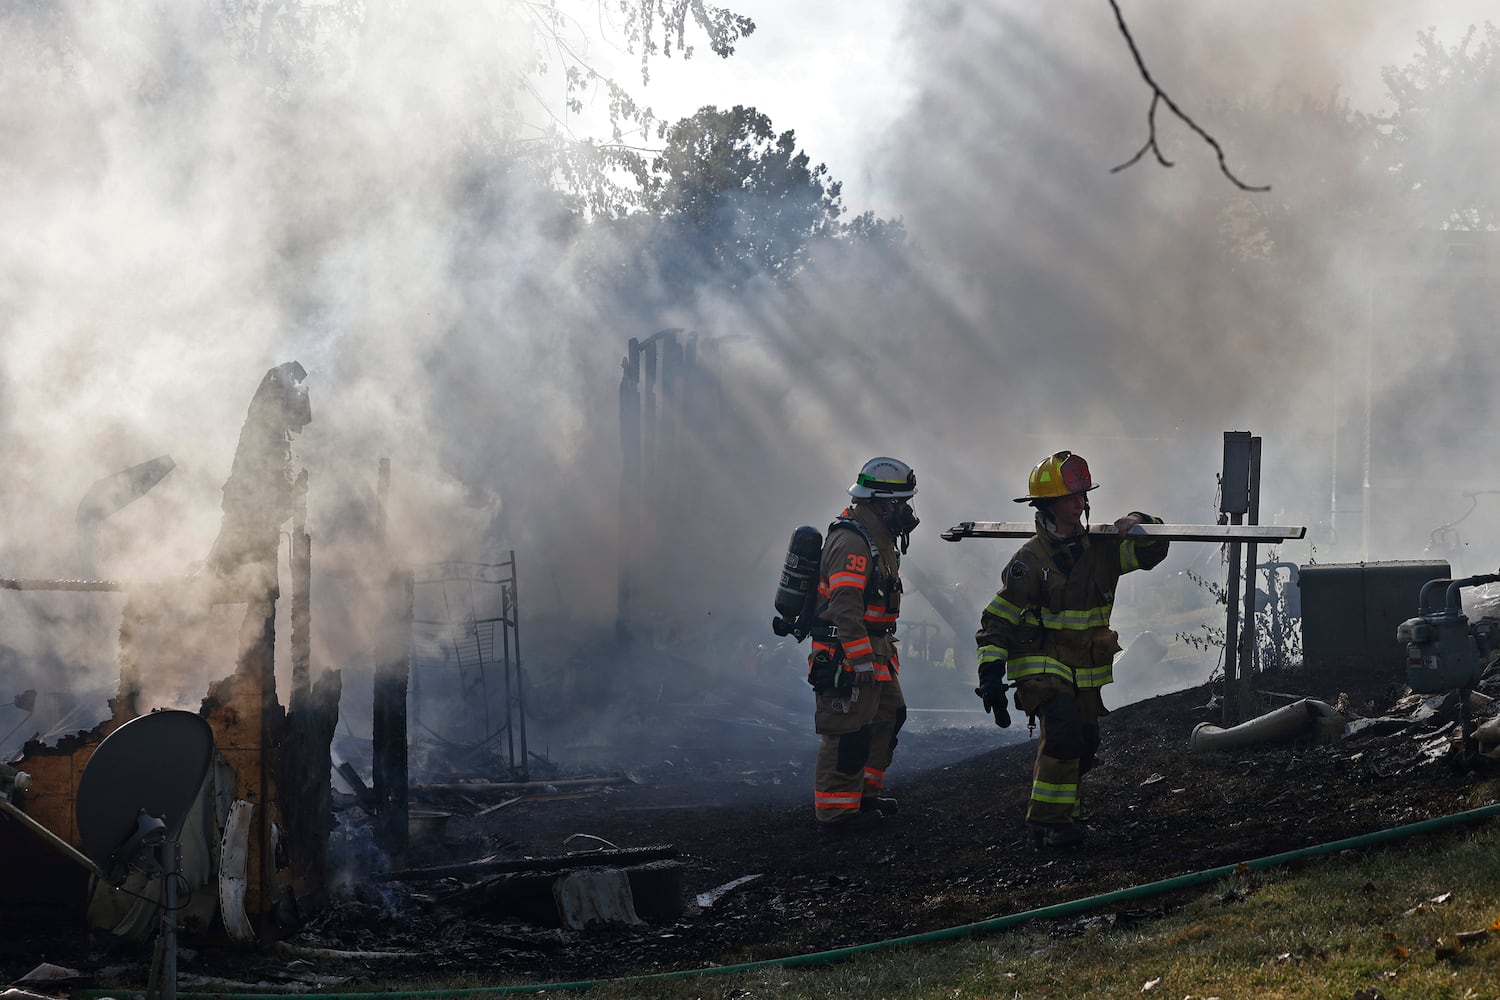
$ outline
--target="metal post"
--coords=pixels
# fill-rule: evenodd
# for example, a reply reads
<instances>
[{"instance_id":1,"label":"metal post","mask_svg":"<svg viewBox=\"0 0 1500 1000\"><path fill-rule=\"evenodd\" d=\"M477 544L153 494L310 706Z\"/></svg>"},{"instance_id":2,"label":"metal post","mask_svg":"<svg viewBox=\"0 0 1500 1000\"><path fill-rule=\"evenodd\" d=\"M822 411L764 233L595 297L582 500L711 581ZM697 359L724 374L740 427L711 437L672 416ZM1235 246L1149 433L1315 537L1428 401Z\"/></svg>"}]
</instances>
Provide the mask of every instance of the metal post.
<instances>
[{"instance_id":1,"label":"metal post","mask_svg":"<svg viewBox=\"0 0 1500 1000\"><path fill-rule=\"evenodd\" d=\"M518 586L518 575L514 550L510 550L509 559L511 570L510 600L511 608L511 637L514 644L514 667L516 678L516 714L519 726L521 763L520 772L520 781L529 780L529 751L526 734L524 689L522 663L519 639Z\"/></svg>"},{"instance_id":2,"label":"metal post","mask_svg":"<svg viewBox=\"0 0 1500 1000\"><path fill-rule=\"evenodd\" d=\"M1242 649L1237 712L1241 720L1249 718L1252 714L1251 693L1256 630L1255 625L1255 580L1254 571L1257 555L1257 543L1252 540L1247 543L1243 591L1244 614L1241 635L1238 640ZM1256 435L1250 439L1248 494L1249 524L1258 524L1259 506L1259 483L1261 448L1262 439Z\"/></svg>"},{"instance_id":3,"label":"metal post","mask_svg":"<svg viewBox=\"0 0 1500 1000\"><path fill-rule=\"evenodd\" d=\"M1240 659L1241 637L1239 618L1242 591L1240 542L1236 538L1230 544L1228 576L1224 590L1227 608L1224 638L1224 673L1222 711L1223 723L1228 727L1241 721ZM1220 480L1220 512L1229 516L1231 526L1241 526L1245 514L1250 510L1252 434L1245 431L1225 431L1224 436L1223 464ZM1251 586L1253 592L1253 562L1252 558Z\"/></svg>"},{"instance_id":4,"label":"metal post","mask_svg":"<svg viewBox=\"0 0 1500 1000\"><path fill-rule=\"evenodd\" d=\"M1224 689L1221 708L1223 725L1227 728L1240 722L1238 684L1238 655L1240 643L1240 632L1238 620L1240 606L1239 595L1241 591L1241 547L1239 541L1231 541L1230 546L1230 557L1225 590L1227 609L1225 635ZM1232 525L1242 524L1243 515L1237 512L1230 516Z\"/></svg>"},{"instance_id":5,"label":"metal post","mask_svg":"<svg viewBox=\"0 0 1500 1000\"><path fill-rule=\"evenodd\" d=\"M512 774L514 774L516 761L514 723L515 709L515 694L512 683L512 666L510 654L510 631L511 623L509 610L511 598L509 583L502 582L500 589L501 603L500 627L501 639L501 662L504 679L504 696L506 709L505 722L507 757ZM514 689L519 690L519 677Z\"/></svg>"},{"instance_id":6,"label":"metal post","mask_svg":"<svg viewBox=\"0 0 1500 1000\"><path fill-rule=\"evenodd\" d=\"M161 932L163 937L163 967L160 993L162 1000L175 1000L177 979L177 930L178 910L177 883L181 870L181 852L178 838L174 836L166 839L162 845L164 865L163 903L164 907Z\"/></svg>"}]
</instances>

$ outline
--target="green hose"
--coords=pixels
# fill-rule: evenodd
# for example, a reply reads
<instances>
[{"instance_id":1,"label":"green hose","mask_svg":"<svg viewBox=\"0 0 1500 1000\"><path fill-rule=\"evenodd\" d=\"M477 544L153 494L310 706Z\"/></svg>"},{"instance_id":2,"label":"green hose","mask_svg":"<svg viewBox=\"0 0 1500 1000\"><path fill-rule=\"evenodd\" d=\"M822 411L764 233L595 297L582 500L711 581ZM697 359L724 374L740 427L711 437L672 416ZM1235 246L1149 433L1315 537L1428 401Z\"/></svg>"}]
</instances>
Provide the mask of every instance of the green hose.
<instances>
[{"instance_id":1,"label":"green hose","mask_svg":"<svg viewBox=\"0 0 1500 1000\"><path fill-rule=\"evenodd\" d=\"M834 962L867 952L971 937L1005 930L1030 921L1060 918L1126 901L1134 901L1215 881L1242 869L1263 870L1307 858L1403 839L1453 826L1474 823L1500 815L1500 803L1484 807L1243 862L1190 873L1119 890L987 920L887 940L821 952L729 965L601 980L440 990L348 993L318 993L318 997L335 1000L423 1000L587 989L609 984L629 984L680 979L695 976L726 974L778 967L804 967ZM179 998L198 1000L229 997L235 1000L286 1000L290 993L177 992ZM76 992L79 997L99 998L119 995L117 991L95 989Z\"/></svg>"}]
</instances>

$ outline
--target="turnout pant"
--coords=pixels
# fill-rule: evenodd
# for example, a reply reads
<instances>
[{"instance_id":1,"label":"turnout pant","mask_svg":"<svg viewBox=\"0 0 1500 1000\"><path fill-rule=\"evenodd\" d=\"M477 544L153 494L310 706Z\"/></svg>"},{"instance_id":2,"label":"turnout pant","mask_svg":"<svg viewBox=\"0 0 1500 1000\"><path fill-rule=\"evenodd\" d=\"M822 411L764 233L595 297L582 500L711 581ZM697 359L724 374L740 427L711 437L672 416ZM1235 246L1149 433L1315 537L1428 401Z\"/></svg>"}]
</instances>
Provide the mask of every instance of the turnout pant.
<instances>
[{"instance_id":1,"label":"turnout pant","mask_svg":"<svg viewBox=\"0 0 1500 1000\"><path fill-rule=\"evenodd\" d=\"M848 692L831 691L816 695L815 729L821 738L815 765L814 786L815 818L820 822L835 822L857 813L863 797L878 795L883 788L885 773L890 765L907 712L899 681L894 678L888 681L872 681L860 684Z\"/></svg>"},{"instance_id":2,"label":"turnout pant","mask_svg":"<svg viewBox=\"0 0 1500 1000\"><path fill-rule=\"evenodd\" d=\"M1079 688L1053 674L1019 681L1016 686L1016 703L1023 712L1039 720L1040 738L1034 765L1032 790L1026 817L1028 821L1052 824L1073 822L1081 813L1081 777L1094 766L1100 742L1099 718L1107 713L1097 688Z\"/></svg>"}]
</instances>

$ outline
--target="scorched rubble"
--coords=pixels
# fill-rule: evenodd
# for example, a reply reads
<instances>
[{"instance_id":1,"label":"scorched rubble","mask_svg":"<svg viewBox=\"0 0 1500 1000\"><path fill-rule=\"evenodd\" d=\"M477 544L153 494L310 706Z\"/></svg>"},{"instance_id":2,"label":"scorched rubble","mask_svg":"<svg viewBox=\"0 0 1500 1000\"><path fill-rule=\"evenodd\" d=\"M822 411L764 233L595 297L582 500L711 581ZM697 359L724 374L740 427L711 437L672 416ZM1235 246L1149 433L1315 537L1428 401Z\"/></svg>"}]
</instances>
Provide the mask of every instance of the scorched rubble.
<instances>
[{"instance_id":1,"label":"scorched rubble","mask_svg":"<svg viewBox=\"0 0 1500 1000\"><path fill-rule=\"evenodd\" d=\"M832 949L992 918L1473 808L1500 798L1496 766L1486 758L1462 768L1451 751L1457 715L1451 697L1412 698L1387 678L1292 675L1275 678L1276 690L1340 705L1351 722L1342 741L1321 745L1309 739L1221 752L1190 754L1188 738L1195 723L1221 721L1207 684L1118 708L1105 721L1101 763L1084 784L1089 846L1062 857L1034 851L1022 826L1034 750L1021 719L1008 731L989 726L913 728L903 734L887 790L900 799L900 811L867 836L819 837L810 812L813 740L795 748L778 742L758 758L634 761L635 783L600 787L597 794L516 804L475 818L456 809L444 840L415 846L403 868L490 859L547 858L578 851L671 847L681 865L682 912L672 920L571 930L493 916L474 900L482 875L410 882L357 879L287 942L296 972L267 975L264 955L190 947L178 962L184 976L275 985L312 973L341 982L430 983L461 974L492 982L595 979L764 959ZM42 958L103 979L144 982L148 951L107 950L99 937L80 934L75 941L11 943L0 954L0 968L14 980ZM1093 919L1104 927L1170 910L1196 891ZM1500 679L1491 671L1478 696L1500 693ZM1486 703L1474 712L1480 723L1496 714Z\"/></svg>"}]
</instances>

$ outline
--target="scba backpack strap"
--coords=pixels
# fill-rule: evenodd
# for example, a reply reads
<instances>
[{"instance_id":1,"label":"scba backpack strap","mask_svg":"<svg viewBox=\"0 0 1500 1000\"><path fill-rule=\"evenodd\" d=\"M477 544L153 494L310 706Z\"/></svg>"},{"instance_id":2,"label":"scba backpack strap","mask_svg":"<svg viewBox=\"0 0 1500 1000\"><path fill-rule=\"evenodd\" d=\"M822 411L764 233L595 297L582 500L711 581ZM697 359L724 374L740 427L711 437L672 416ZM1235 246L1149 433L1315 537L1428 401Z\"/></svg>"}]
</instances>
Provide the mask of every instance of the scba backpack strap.
<instances>
[{"instance_id":1,"label":"scba backpack strap","mask_svg":"<svg viewBox=\"0 0 1500 1000\"><path fill-rule=\"evenodd\" d=\"M858 532L867 544L871 555L870 580L877 581L876 592L883 596L886 592L888 585L887 577L881 570L881 556L877 545L868 528L856 519L850 517L840 516L831 523L828 530L830 534L840 528L852 529Z\"/></svg>"}]
</instances>

